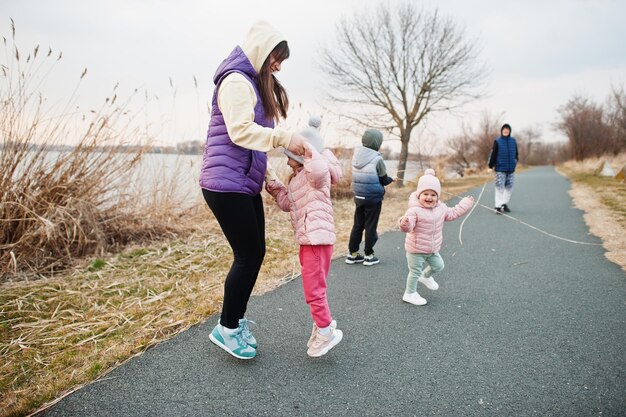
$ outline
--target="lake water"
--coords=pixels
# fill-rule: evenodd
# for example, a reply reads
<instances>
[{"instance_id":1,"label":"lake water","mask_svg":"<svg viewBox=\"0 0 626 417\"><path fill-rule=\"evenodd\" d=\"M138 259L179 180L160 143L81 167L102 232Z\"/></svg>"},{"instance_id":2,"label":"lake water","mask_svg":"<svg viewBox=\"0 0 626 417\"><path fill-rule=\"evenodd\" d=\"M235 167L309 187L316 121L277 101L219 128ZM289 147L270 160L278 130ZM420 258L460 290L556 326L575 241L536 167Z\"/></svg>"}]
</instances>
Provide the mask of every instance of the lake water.
<instances>
[{"instance_id":1,"label":"lake water","mask_svg":"<svg viewBox=\"0 0 626 417\"><path fill-rule=\"evenodd\" d=\"M128 189L123 190L131 195L142 195L148 198L157 194L161 200L166 201L168 197L180 202L183 206L188 207L192 206L203 200L198 181L202 162L202 155L150 154L144 154L138 167L132 172L120 173L120 179L127 184ZM269 158L269 162L277 171L280 175L288 173L289 169L286 163L286 156L274 156ZM407 164L407 172L406 179L414 179L421 170L420 165L416 162L410 160ZM398 160L385 160L389 176L397 176ZM52 162L58 158L60 152L51 152L45 157ZM343 167L349 167L350 161L342 160Z\"/></svg>"},{"instance_id":2,"label":"lake water","mask_svg":"<svg viewBox=\"0 0 626 417\"><path fill-rule=\"evenodd\" d=\"M202 161L202 155L145 154L143 158L139 171L133 175L142 189L168 189L172 196L182 202L187 202L194 204L196 198L202 199L198 182ZM405 178L413 180L422 169L419 163L408 160ZM287 170L286 157L270 157L269 163L280 172ZM396 176L398 164L397 160L385 160L389 176ZM342 161L343 166L349 166L350 161Z\"/></svg>"}]
</instances>

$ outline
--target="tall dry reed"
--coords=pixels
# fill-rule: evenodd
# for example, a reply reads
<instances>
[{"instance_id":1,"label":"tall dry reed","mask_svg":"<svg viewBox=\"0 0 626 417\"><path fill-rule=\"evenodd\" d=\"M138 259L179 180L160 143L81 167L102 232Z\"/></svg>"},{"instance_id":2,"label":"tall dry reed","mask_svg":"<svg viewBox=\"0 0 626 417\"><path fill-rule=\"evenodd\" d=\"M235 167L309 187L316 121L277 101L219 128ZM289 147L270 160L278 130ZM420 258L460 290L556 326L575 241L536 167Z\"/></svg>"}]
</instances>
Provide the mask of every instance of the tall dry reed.
<instances>
[{"instance_id":1,"label":"tall dry reed","mask_svg":"<svg viewBox=\"0 0 626 417\"><path fill-rule=\"evenodd\" d=\"M0 282L52 274L67 267L75 257L104 251L134 239L166 232L169 227L154 223L147 224L138 211L133 196L124 192L129 173L142 159L143 147L136 145L147 140L134 121L134 114L129 108L133 95L123 101L119 99L116 90L96 110L82 111L77 104L77 91L88 70L83 71L65 103L61 105L50 104L41 90L62 57L51 49L44 53L38 46L25 54L20 51L15 41L15 27L11 19L11 43L5 37L0 90Z\"/></svg>"}]
</instances>

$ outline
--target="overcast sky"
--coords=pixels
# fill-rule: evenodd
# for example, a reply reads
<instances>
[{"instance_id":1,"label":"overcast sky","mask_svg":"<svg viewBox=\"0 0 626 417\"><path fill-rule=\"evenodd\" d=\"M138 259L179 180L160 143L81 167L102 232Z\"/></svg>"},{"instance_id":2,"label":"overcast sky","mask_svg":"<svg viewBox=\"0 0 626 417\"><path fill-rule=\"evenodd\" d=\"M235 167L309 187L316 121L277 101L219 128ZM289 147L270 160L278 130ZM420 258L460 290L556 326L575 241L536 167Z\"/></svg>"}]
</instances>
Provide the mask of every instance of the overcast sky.
<instances>
[{"instance_id":1,"label":"overcast sky","mask_svg":"<svg viewBox=\"0 0 626 417\"><path fill-rule=\"evenodd\" d=\"M285 0L232 0L219 2L206 0L0 0L0 34L10 39L10 17L15 20L18 47L23 51L31 49L37 44L63 52L63 59L48 77L44 91L52 102L61 102L69 97L85 67L89 72L79 89L80 106L95 106L108 96L118 81L120 96L128 95L136 88L149 93L150 104L143 114L158 142L171 145L183 140L203 140L208 119L206 105L213 88L211 80L216 67L235 45L242 43L249 26L261 19L269 21L285 35L290 45L291 58L283 64L279 77L294 103L300 103L307 112L316 112L325 101L318 93L324 78L315 65L321 45L331 43L338 20L377 6L381 0L329 0L307 1ZM486 0L415 1L453 18L470 36L479 38L482 49L480 57L490 70L485 99L467 106L463 117L432 119L426 134L442 139L452 136L463 124L474 125L483 111L504 115L504 120L513 126L513 133L527 127L539 128L545 140L562 138L551 126L558 116L557 109L576 93L603 103L613 86L626 85L626 23L626 0L528 0L524 1ZM347 145L352 138L343 138L340 142Z\"/></svg>"}]
</instances>

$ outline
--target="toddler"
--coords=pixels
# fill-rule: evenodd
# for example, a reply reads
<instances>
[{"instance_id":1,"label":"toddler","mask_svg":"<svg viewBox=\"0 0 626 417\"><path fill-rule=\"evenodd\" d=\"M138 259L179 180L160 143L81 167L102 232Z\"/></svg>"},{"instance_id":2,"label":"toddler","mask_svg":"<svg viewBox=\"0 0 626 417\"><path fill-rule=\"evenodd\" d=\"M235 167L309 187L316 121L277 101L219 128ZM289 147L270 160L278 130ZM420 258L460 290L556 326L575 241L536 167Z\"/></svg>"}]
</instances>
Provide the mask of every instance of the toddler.
<instances>
[{"instance_id":1,"label":"toddler","mask_svg":"<svg viewBox=\"0 0 626 417\"><path fill-rule=\"evenodd\" d=\"M417 190L409 196L409 208L399 220L400 230L407 233L405 241L405 247L409 272L407 277L406 288L402 300L408 303L416 305L424 305L428 302L417 293L417 285L418 281L431 290L436 290L440 287L431 276L435 273L441 271L444 267L444 262L439 253L442 244L443 236L442 232L444 222L454 220L465 214L474 205L474 200L472 196L465 197L455 206L451 208L439 200L441 189L440 182L433 169L427 169L418 182Z\"/></svg>"},{"instance_id":2,"label":"toddler","mask_svg":"<svg viewBox=\"0 0 626 417\"><path fill-rule=\"evenodd\" d=\"M291 220L300 249L299 254L305 299L314 322L312 333L307 345L307 354L312 357L322 356L341 341L343 334L337 327L337 323L332 318L327 300L326 281L330 267L334 244L336 240L332 202L330 196L330 187L341 179L341 169L338 161L330 150L324 149L323 140L318 131L312 126L300 132L307 140L304 158L285 150L288 159L287 163L293 170L286 188L276 177L272 170L268 171L266 179L266 189L274 198L281 209L290 212Z\"/></svg>"}]
</instances>

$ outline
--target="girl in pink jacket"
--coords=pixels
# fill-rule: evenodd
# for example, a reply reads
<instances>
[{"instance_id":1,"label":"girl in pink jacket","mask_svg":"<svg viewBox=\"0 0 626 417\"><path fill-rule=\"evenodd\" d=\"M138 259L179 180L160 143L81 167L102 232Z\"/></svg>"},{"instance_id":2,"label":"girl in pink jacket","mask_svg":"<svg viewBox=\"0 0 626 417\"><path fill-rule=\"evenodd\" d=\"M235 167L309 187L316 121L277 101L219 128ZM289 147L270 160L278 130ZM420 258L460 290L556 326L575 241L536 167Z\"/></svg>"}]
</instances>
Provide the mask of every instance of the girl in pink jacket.
<instances>
[{"instance_id":1,"label":"girl in pink jacket","mask_svg":"<svg viewBox=\"0 0 626 417\"><path fill-rule=\"evenodd\" d=\"M444 222L454 220L465 214L475 204L472 196L465 197L455 206L451 208L439 200L441 189L440 182L433 169L427 169L418 182L417 190L410 195L409 202L409 209L399 220L400 230L407 233L405 241L405 247L409 271L405 291L402 300L408 303L416 305L424 305L428 302L417 293L417 285L418 281L431 290L437 290L439 286L431 276L435 273L441 271L444 267L444 262L439 253L443 238L442 234Z\"/></svg>"},{"instance_id":2,"label":"girl in pink jacket","mask_svg":"<svg viewBox=\"0 0 626 417\"><path fill-rule=\"evenodd\" d=\"M336 239L330 190L331 185L339 181L342 174L339 162L330 150L324 149L323 140L315 128L310 127L301 132L307 139L304 158L285 150L292 171L287 188L269 171L266 180L266 189L274 198L283 211L290 212L291 222L295 232L297 242L300 246L299 258L305 298L314 322L312 333L307 345L307 354L312 357L320 357L342 340L343 334L337 327L336 321L332 319L326 296L326 282Z\"/></svg>"}]
</instances>

